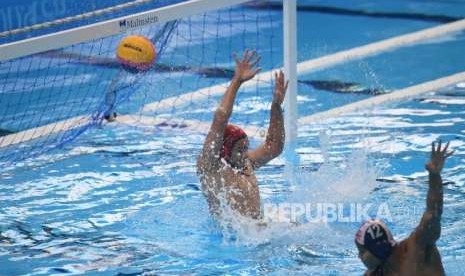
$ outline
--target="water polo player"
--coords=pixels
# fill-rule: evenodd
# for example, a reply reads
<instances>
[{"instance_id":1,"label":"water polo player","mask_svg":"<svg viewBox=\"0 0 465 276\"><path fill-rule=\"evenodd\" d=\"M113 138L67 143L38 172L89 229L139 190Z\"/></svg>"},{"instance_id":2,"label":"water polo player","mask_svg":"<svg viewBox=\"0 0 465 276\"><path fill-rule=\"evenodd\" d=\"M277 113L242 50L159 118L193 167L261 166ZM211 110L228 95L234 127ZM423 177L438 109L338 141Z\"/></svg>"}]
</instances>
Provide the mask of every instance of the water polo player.
<instances>
[{"instance_id":1,"label":"water polo player","mask_svg":"<svg viewBox=\"0 0 465 276\"><path fill-rule=\"evenodd\" d=\"M260 196L256 178L254 174L254 170L265 164L280 154L283 149L285 138L283 116L281 106L284 100L287 84L282 71L275 75L275 89L272 102L270 123L265 142L254 150L248 150L249 143L246 133L239 127L228 123L233 110L234 101L241 84L251 79L259 72L260 68L256 67L260 59L255 51L245 51L241 59L234 55L236 66L234 76L227 89L214 115L213 121L198 160L197 164L202 190L207 200L211 213L217 216L221 214L220 206L222 197L227 205L234 211L246 217L255 218L260 218Z\"/></svg>"},{"instance_id":2,"label":"water polo player","mask_svg":"<svg viewBox=\"0 0 465 276\"><path fill-rule=\"evenodd\" d=\"M440 224L443 206L443 185L440 173L444 165L446 158L453 154L447 151L449 143L443 148L441 148L441 141L437 147L433 142L430 161L425 165L429 173L429 186L427 198L427 206L420 223L412 234L406 239L398 243L396 243L387 227L380 220L370 220L363 224L356 234L355 241L357 247L359 251L359 257L368 269L365 275L399 275L418 276L423 275L427 276L445 275L439 251L436 246L436 241L440 238L441 224Z\"/></svg>"}]
</instances>

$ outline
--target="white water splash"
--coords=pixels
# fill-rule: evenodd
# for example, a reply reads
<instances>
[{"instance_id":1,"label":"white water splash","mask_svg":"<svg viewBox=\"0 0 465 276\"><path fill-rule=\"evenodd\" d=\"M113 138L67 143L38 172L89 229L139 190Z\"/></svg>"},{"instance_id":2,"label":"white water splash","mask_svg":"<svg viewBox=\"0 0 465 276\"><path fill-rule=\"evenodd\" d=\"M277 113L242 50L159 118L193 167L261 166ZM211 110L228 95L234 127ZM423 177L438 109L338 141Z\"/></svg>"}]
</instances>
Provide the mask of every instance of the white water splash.
<instances>
[{"instance_id":1,"label":"white water splash","mask_svg":"<svg viewBox=\"0 0 465 276\"><path fill-rule=\"evenodd\" d=\"M376 186L376 179L381 170L369 161L367 153L364 149L354 151L340 160L336 161L332 161L330 155L330 141L328 136L323 133L320 137L320 141L324 163L320 167L317 171L301 171L297 177L297 181L295 190L290 196L290 201L298 203L319 202L352 202L364 200Z\"/></svg>"},{"instance_id":2,"label":"white water splash","mask_svg":"<svg viewBox=\"0 0 465 276\"><path fill-rule=\"evenodd\" d=\"M293 189L288 198L288 203L330 203L351 202L362 203L376 186L376 180L380 173L380 169L369 161L367 151L361 150L355 151L341 159L333 160L330 153L331 148L330 137L325 134L320 134L320 143L324 162L317 171L306 171L302 169L290 169L292 176L287 176ZM345 250L353 237L347 234L345 225L341 227L323 223L307 223L303 222L297 223L279 217L261 222L241 216L229 208L222 199L222 218L219 222L226 243L231 243L239 245L256 245L269 243L276 244L291 244L296 243L305 244L319 248L316 252L339 250Z\"/></svg>"}]
</instances>

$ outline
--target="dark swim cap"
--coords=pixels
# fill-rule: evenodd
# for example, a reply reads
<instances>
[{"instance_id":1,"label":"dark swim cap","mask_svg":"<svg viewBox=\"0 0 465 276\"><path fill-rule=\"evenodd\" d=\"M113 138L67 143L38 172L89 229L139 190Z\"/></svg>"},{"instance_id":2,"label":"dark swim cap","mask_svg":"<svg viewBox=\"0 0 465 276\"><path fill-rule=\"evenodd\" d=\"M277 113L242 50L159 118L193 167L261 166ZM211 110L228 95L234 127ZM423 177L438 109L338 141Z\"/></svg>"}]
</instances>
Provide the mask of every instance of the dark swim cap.
<instances>
[{"instance_id":1,"label":"dark swim cap","mask_svg":"<svg viewBox=\"0 0 465 276\"><path fill-rule=\"evenodd\" d=\"M396 244L390 232L384 223L377 219L371 219L364 223L357 232L355 238L355 242L361 246L365 248L377 258L384 262L392 253L393 246Z\"/></svg>"},{"instance_id":2,"label":"dark swim cap","mask_svg":"<svg viewBox=\"0 0 465 276\"><path fill-rule=\"evenodd\" d=\"M229 160L231 156L232 152L232 150L237 141L238 141L243 138L247 138L247 134L239 127L231 124L228 124L225 129L223 137L223 143L222 148L220 153L220 157L225 158L223 159Z\"/></svg>"}]
</instances>

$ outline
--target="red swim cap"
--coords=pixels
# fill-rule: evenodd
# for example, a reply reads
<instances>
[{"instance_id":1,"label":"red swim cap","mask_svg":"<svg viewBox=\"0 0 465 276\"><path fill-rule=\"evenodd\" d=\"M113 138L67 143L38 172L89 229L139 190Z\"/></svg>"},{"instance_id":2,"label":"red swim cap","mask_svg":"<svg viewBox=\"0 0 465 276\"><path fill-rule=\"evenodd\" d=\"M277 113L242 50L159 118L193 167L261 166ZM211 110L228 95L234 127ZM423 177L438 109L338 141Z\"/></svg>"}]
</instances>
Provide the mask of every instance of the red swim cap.
<instances>
[{"instance_id":1,"label":"red swim cap","mask_svg":"<svg viewBox=\"0 0 465 276\"><path fill-rule=\"evenodd\" d=\"M243 138L247 138L247 134L239 127L231 124L228 124L225 129L223 137L223 145L220 153L220 157L225 158L223 159L229 160L231 156L232 152L232 148L233 148L236 142Z\"/></svg>"}]
</instances>

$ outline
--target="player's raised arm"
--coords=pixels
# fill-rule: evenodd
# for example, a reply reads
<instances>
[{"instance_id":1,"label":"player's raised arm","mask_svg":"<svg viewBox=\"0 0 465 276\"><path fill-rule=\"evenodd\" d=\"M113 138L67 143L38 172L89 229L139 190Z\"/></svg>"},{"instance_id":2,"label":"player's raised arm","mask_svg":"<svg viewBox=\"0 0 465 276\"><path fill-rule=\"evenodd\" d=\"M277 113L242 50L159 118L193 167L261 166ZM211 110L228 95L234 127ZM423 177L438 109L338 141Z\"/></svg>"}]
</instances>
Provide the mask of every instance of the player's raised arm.
<instances>
[{"instance_id":1,"label":"player's raised arm","mask_svg":"<svg viewBox=\"0 0 465 276\"><path fill-rule=\"evenodd\" d=\"M432 146L431 157L425 168L429 171L429 187L427 197L427 207L420 223L413 234L413 236L418 244L422 246L427 246L434 245L437 240L439 239L441 230L441 219L443 208L443 186L442 179L440 174L444 165L446 159L454 153L452 151L448 152L449 142L443 148L440 140L437 147L433 141Z\"/></svg>"},{"instance_id":2,"label":"player's raised arm","mask_svg":"<svg viewBox=\"0 0 465 276\"><path fill-rule=\"evenodd\" d=\"M253 163L255 168L260 167L279 155L283 149L285 141L285 134L283 114L281 104L283 103L288 85L288 81L285 80L284 72L280 71L279 73L275 73L275 88L271 108L270 123L265 142L255 150L249 152L249 157Z\"/></svg>"},{"instance_id":3,"label":"player's raised arm","mask_svg":"<svg viewBox=\"0 0 465 276\"><path fill-rule=\"evenodd\" d=\"M234 56L236 67L234 76L229 85L214 115L213 121L206 139L200 156L199 156L197 165L199 170L203 170L209 168L214 168L218 166L220 161L220 153L223 141L223 135L226 126L232 113L233 107L237 92L242 83L251 79L261 70L255 66L259 63L260 58L255 51L250 51L246 50L240 60L235 54Z\"/></svg>"}]
</instances>

